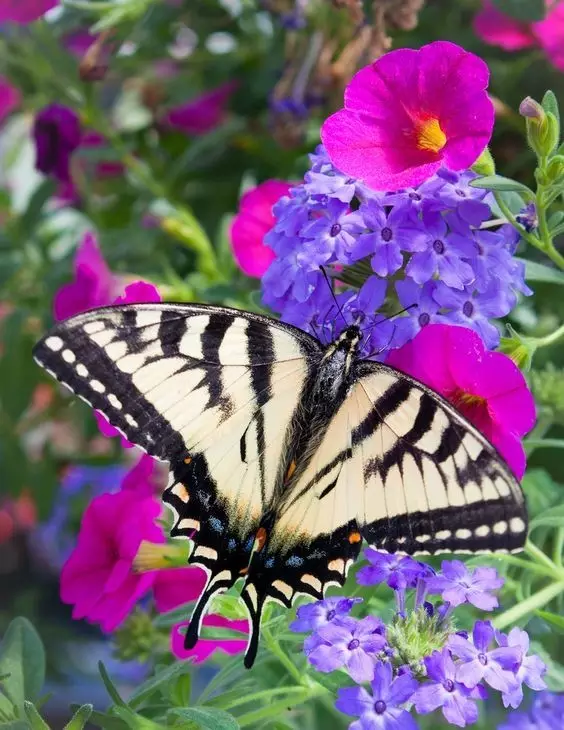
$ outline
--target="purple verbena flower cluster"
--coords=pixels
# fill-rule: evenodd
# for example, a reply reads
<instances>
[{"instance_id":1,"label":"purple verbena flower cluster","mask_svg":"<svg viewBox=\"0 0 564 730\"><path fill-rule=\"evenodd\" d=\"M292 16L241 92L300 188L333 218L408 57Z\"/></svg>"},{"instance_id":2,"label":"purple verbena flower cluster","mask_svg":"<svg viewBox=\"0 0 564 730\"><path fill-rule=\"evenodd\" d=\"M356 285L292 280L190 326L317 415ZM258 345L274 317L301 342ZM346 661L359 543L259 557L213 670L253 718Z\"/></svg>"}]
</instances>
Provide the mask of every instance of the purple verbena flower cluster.
<instances>
[{"instance_id":1,"label":"purple verbena flower cluster","mask_svg":"<svg viewBox=\"0 0 564 730\"><path fill-rule=\"evenodd\" d=\"M333 597L299 608L292 630L313 632L304 641L304 651L311 665L323 673L345 670L358 685L370 682L372 694L364 687L347 687L339 690L336 706L343 713L358 717L350 726L351 730L412 730L418 727L411 711L424 715L439 709L449 723L462 728L478 720L478 701L488 698L488 688L498 691L505 707L518 708L523 698L523 684L536 691L547 689L543 677L547 669L538 656L528 656L529 638L525 631L515 627L507 634L497 631L489 621L477 620L471 633L457 630L453 621L455 608L464 603L489 612L499 604L493 593L504 584L495 569L481 566L471 570L460 561L444 561L439 573L408 556L393 555L368 548L365 553L370 563L358 572L357 579L360 585L388 584L396 594L397 613L387 626L380 618L370 615L357 619L349 615L358 599ZM437 593L442 600L436 604L427 599ZM407 591L415 591L413 601Z\"/></svg>"},{"instance_id":2,"label":"purple verbena flower cluster","mask_svg":"<svg viewBox=\"0 0 564 730\"><path fill-rule=\"evenodd\" d=\"M418 187L390 194L371 191L361 181L344 175L334 168L321 145L311 157L311 166L303 181L273 207L277 222L264 240L277 256L263 278L263 302L281 314L281 319L310 331L324 341L334 338L347 323L355 322L364 328L364 355L372 355L384 349L401 347L429 322L449 322L474 328L491 349L499 343L499 331L490 320L507 315L516 303L517 293L532 294L524 281L524 264L513 256L519 237L511 226L492 223L491 195L469 184L476 176L471 170L458 173L443 170ZM345 316L341 318L319 266L326 266L337 284L337 300ZM410 309L392 320L386 319L405 306Z\"/></svg>"},{"instance_id":3,"label":"purple verbena flower cluster","mask_svg":"<svg viewBox=\"0 0 564 730\"><path fill-rule=\"evenodd\" d=\"M564 714L564 694L556 694L545 690L537 695L528 711L513 712L508 715L506 721L498 727L498 730L555 730L562 727L562 718Z\"/></svg>"}]
</instances>

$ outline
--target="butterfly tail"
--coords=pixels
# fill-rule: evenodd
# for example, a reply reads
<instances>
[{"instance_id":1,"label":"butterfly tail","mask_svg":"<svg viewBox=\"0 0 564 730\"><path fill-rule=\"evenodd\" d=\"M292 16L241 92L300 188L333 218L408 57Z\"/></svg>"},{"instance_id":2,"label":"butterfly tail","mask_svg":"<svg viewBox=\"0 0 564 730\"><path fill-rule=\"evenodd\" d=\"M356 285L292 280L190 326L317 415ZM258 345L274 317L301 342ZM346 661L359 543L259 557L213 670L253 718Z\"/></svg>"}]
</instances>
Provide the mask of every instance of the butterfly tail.
<instances>
[{"instance_id":1,"label":"butterfly tail","mask_svg":"<svg viewBox=\"0 0 564 730\"><path fill-rule=\"evenodd\" d=\"M254 583L246 583L243 588L241 593L241 597L247 609L249 616L249 628L250 630L249 639L244 659L244 665L248 670L252 667L255 661L258 650L260 635L260 627L263 609L265 604L266 596L258 593Z\"/></svg>"},{"instance_id":2,"label":"butterfly tail","mask_svg":"<svg viewBox=\"0 0 564 730\"><path fill-rule=\"evenodd\" d=\"M191 616L189 625L186 632L184 642L184 648L187 650L193 649L200 637L202 622L210 603L215 595L225 592L233 585L234 581L231 577L231 574L226 575L224 570L223 575L220 573L210 574L207 584L198 600Z\"/></svg>"}]
</instances>

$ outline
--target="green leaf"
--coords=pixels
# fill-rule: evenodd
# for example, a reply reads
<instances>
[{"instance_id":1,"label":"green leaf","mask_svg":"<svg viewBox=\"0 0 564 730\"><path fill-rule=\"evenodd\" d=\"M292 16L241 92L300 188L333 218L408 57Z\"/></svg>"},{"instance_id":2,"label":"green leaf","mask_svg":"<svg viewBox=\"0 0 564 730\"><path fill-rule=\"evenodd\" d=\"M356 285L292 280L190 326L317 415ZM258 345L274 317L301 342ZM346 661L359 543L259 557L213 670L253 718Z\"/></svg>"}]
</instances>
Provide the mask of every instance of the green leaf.
<instances>
[{"instance_id":1,"label":"green leaf","mask_svg":"<svg viewBox=\"0 0 564 730\"><path fill-rule=\"evenodd\" d=\"M52 198L57 188L57 182L50 179L45 179L34 191L30 199L26 209L19 221L23 238L28 237L33 231L42 217L44 205Z\"/></svg>"},{"instance_id":2,"label":"green leaf","mask_svg":"<svg viewBox=\"0 0 564 730\"><path fill-rule=\"evenodd\" d=\"M563 491L562 486L554 481L548 472L543 469L538 468L534 469L529 469L522 480L522 485L527 498L527 504L530 517L535 517L541 514L554 505L560 503Z\"/></svg>"},{"instance_id":3,"label":"green leaf","mask_svg":"<svg viewBox=\"0 0 564 730\"><path fill-rule=\"evenodd\" d=\"M89 719L93 725L103 728L106 730L127 730L128 726L122 719L112 715L94 710L91 714ZM71 705L71 709L78 711L81 709L75 705ZM0 730L3 730L1 726Z\"/></svg>"},{"instance_id":4,"label":"green leaf","mask_svg":"<svg viewBox=\"0 0 564 730\"><path fill-rule=\"evenodd\" d=\"M39 695L45 680L45 652L41 639L32 624L26 619L22 617L17 617L10 623L0 646L0 675L9 675L2 683L5 692L23 713L25 699L35 700Z\"/></svg>"},{"instance_id":5,"label":"green leaf","mask_svg":"<svg viewBox=\"0 0 564 730\"><path fill-rule=\"evenodd\" d=\"M203 707L181 708L175 708L171 709L168 715L175 715L189 721L197 724L201 730L239 730L239 725L234 717L230 714L220 709L201 706Z\"/></svg>"},{"instance_id":6,"label":"green leaf","mask_svg":"<svg viewBox=\"0 0 564 730\"><path fill-rule=\"evenodd\" d=\"M564 285L564 272L559 271L559 270L540 263L516 257L517 260L524 262L525 266L525 277L527 281L534 281L546 283L551 283Z\"/></svg>"},{"instance_id":7,"label":"green leaf","mask_svg":"<svg viewBox=\"0 0 564 730\"><path fill-rule=\"evenodd\" d=\"M169 685L168 691L171 702L178 707L185 707L190 704L191 696L191 675L187 673L177 678L176 681L172 681Z\"/></svg>"},{"instance_id":8,"label":"green leaf","mask_svg":"<svg viewBox=\"0 0 564 730\"><path fill-rule=\"evenodd\" d=\"M84 704L77 710L69 722L64 726L63 730L82 730L92 715L93 709L93 705L89 704Z\"/></svg>"},{"instance_id":9,"label":"green leaf","mask_svg":"<svg viewBox=\"0 0 564 730\"><path fill-rule=\"evenodd\" d=\"M117 689L110 678L104 665L101 661L98 664L98 669L105 687L109 695L116 706L121 707L127 707L126 703L122 699Z\"/></svg>"},{"instance_id":10,"label":"green leaf","mask_svg":"<svg viewBox=\"0 0 564 730\"><path fill-rule=\"evenodd\" d=\"M4 723L0 723L0 730L28 730L31 728L27 722L19 720L15 720L7 722Z\"/></svg>"},{"instance_id":11,"label":"green leaf","mask_svg":"<svg viewBox=\"0 0 564 730\"><path fill-rule=\"evenodd\" d=\"M189 663L175 663L158 672L141 685L139 688L130 695L128 701L131 707L136 708L140 706L145 699L179 676L190 671L191 667Z\"/></svg>"},{"instance_id":12,"label":"green leaf","mask_svg":"<svg viewBox=\"0 0 564 730\"><path fill-rule=\"evenodd\" d=\"M539 527L564 527L564 505L560 505L546 510L543 512L530 522L529 531L530 532Z\"/></svg>"},{"instance_id":13,"label":"green leaf","mask_svg":"<svg viewBox=\"0 0 564 730\"><path fill-rule=\"evenodd\" d=\"M29 721L32 730L50 730L49 725L45 722L36 708L31 702L25 700L24 705L25 713Z\"/></svg>"},{"instance_id":14,"label":"green leaf","mask_svg":"<svg viewBox=\"0 0 564 730\"><path fill-rule=\"evenodd\" d=\"M558 102L556 97L552 90L547 90L543 98L541 103L544 110L547 114L549 113L553 114L557 122L558 130L558 140L560 137L560 116Z\"/></svg>"},{"instance_id":15,"label":"green leaf","mask_svg":"<svg viewBox=\"0 0 564 730\"><path fill-rule=\"evenodd\" d=\"M546 10L545 0L491 0L499 11L519 21L528 22L538 21L544 19Z\"/></svg>"},{"instance_id":16,"label":"green leaf","mask_svg":"<svg viewBox=\"0 0 564 730\"><path fill-rule=\"evenodd\" d=\"M478 178L470 181L470 186L481 189L506 192L518 192L529 197L534 197L533 191L525 185L509 178L498 175L491 175Z\"/></svg>"},{"instance_id":17,"label":"green leaf","mask_svg":"<svg viewBox=\"0 0 564 730\"><path fill-rule=\"evenodd\" d=\"M560 633L564 634L564 617L558 614L555 614L551 612L542 610L537 610L536 614L556 629Z\"/></svg>"}]
</instances>

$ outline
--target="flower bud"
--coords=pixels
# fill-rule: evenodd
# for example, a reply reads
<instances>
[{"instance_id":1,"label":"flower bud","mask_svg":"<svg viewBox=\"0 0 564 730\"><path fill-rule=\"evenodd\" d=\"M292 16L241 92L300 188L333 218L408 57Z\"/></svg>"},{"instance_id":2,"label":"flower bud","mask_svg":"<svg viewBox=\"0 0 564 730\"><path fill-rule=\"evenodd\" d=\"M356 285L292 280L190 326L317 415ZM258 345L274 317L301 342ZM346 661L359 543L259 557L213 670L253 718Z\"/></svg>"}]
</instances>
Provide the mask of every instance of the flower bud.
<instances>
[{"instance_id":1,"label":"flower bud","mask_svg":"<svg viewBox=\"0 0 564 730\"><path fill-rule=\"evenodd\" d=\"M510 357L521 370L526 371L530 370L532 360L536 349L535 338L528 338L521 335L510 325L506 325L509 331L510 337L502 337L500 341L499 350Z\"/></svg>"},{"instance_id":2,"label":"flower bud","mask_svg":"<svg viewBox=\"0 0 564 730\"><path fill-rule=\"evenodd\" d=\"M483 151L471 168L473 171L480 175L485 176L495 175L496 169L494 160L488 147L485 147Z\"/></svg>"},{"instance_id":3,"label":"flower bud","mask_svg":"<svg viewBox=\"0 0 564 730\"><path fill-rule=\"evenodd\" d=\"M546 173L548 178L549 182L562 182L564 178L564 155L555 155L550 161L547 167Z\"/></svg>"},{"instance_id":4,"label":"flower bud","mask_svg":"<svg viewBox=\"0 0 564 730\"><path fill-rule=\"evenodd\" d=\"M537 155L542 158L548 157L552 152L558 143L559 137L559 126L558 121L552 112L545 112L539 104L532 99L528 98L521 103L520 112L525 116L528 142Z\"/></svg>"},{"instance_id":5,"label":"flower bud","mask_svg":"<svg viewBox=\"0 0 564 730\"><path fill-rule=\"evenodd\" d=\"M544 121L545 113L540 103L528 95L521 103L519 107L519 112L524 118L536 120L538 122Z\"/></svg>"}]
</instances>

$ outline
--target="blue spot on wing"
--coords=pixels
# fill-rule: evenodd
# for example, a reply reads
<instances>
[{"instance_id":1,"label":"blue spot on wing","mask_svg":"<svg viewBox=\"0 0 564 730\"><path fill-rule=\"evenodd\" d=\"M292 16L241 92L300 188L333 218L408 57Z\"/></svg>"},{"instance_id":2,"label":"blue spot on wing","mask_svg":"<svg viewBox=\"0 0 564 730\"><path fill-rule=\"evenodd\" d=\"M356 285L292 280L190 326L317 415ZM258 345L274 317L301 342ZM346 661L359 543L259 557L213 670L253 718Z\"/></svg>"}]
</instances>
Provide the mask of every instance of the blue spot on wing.
<instances>
[{"instance_id":1,"label":"blue spot on wing","mask_svg":"<svg viewBox=\"0 0 564 730\"><path fill-rule=\"evenodd\" d=\"M292 567L299 567L304 564L304 560L300 557L296 555L292 555L291 557L286 560L286 565Z\"/></svg>"},{"instance_id":2,"label":"blue spot on wing","mask_svg":"<svg viewBox=\"0 0 564 730\"><path fill-rule=\"evenodd\" d=\"M211 528L215 531L219 533L221 533L224 531L224 527L222 521L215 517L210 517L208 521Z\"/></svg>"}]
</instances>

